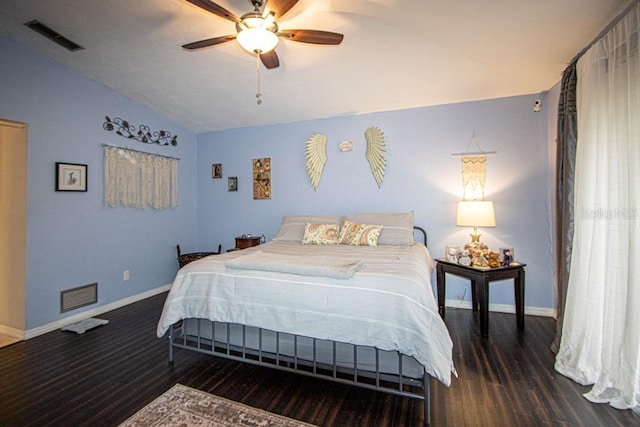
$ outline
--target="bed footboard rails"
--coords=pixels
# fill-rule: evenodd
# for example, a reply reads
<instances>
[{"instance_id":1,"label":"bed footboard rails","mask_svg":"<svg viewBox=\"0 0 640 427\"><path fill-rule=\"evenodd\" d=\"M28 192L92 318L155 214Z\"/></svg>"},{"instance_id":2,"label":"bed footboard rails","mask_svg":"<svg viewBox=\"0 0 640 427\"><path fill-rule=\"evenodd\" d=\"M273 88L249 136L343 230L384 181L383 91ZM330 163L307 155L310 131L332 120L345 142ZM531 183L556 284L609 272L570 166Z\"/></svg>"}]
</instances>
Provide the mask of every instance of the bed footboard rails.
<instances>
[{"instance_id":1,"label":"bed footboard rails","mask_svg":"<svg viewBox=\"0 0 640 427\"><path fill-rule=\"evenodd\" d=\"M407 357L397 352L397 373L381 372L380 358L381 352L388 353L373 347L363 346L324 340L257 328L250 328L253 332L257 332L258 345L248 345L247 326L210 321L205 319L187 319L169 328L169 363L174 363L174 349L179 348L251 364L323 379L424 401L424 425L430 425L430 377L421 366L421 378L416 378L405 375L403 369L403 359ZM375 355L375 369L359 369L359 349L373 351ZM353 348L351 366L345 366L338 363L337 345ZM332 347L331 361L319 360L317 352L319 342ZM302 340L311 345L311 356L299 354L299 344ZM265 348L263 340L267 333L272 339L275 335L275 348ZM288 352L282 349L285 336L288 340ZM187 331L186 322L195 322L196 325ZM240 338L232 339L232 327L235 333L240 333ZM222 327L222 337L215 334Z\"/></svg>"}]
</instances>

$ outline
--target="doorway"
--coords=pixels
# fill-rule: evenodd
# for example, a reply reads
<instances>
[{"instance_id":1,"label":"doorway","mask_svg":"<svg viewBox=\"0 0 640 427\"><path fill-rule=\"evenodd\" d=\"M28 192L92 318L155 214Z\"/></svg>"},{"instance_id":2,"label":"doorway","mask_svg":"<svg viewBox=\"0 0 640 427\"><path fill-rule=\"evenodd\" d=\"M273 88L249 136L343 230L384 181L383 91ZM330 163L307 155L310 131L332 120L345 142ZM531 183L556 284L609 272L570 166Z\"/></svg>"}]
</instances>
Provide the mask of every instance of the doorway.
<instances>
[{"instance_id":1,"label":"doorway","mask_svg":"<svg viewBox=\"0 0 640 427\"><path fill-rule=\"evenodd\" d=\"M0 306L0 334L21 340L25 338L26 322L26 258L27 250L26 246L27 230L27 157L28 129L27 124L0 119Z\"/></svg>"}]
</instances>

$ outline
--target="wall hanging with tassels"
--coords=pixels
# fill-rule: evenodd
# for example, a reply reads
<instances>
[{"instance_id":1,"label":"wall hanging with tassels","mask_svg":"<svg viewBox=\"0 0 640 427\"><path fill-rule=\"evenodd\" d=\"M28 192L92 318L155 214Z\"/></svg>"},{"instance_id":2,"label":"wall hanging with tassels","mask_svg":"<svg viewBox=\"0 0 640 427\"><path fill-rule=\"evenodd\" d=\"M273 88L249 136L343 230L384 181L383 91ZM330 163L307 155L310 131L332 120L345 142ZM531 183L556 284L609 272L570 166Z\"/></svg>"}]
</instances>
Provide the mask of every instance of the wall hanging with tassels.
<instances>
[{"instance_id":1,"label":"wall hanging with tassels","mask_svg":"<svg viewBox=\"0 0 640 427\"><path fill-rule=\"evenodd\" d=\"M455 153L451 156L461 157L463 188L463 200L484 200L484 191L486 175L486 167L487 161L486 156L496 154L496 151L483 151L477 141L474 133L467 147L467 151L462 153ZM479 151L473 152L469 151L471 144L475 144Z\"/></svg>"}]
</instances>

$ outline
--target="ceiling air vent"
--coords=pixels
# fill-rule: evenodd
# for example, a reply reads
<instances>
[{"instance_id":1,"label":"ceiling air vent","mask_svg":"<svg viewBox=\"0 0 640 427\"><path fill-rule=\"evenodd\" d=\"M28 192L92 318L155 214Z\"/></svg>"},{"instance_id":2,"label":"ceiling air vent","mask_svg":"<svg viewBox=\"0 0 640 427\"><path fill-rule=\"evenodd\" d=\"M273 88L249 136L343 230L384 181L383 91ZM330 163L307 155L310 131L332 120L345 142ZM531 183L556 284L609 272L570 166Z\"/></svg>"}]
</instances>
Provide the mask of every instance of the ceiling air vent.
<instances>
[{"instance_id":1,"label":"ceiling air vent","mask_svg":"<svg viewBox=\"0 0 640 427\"><path fill-rule=\"evenodd\" d=\"M24 25L56 43L72 52L84 49L83 47L68 39L47 26L41 23L37 20L33 20L28 22L24 23Z\"/></svg>"}]
</instances>

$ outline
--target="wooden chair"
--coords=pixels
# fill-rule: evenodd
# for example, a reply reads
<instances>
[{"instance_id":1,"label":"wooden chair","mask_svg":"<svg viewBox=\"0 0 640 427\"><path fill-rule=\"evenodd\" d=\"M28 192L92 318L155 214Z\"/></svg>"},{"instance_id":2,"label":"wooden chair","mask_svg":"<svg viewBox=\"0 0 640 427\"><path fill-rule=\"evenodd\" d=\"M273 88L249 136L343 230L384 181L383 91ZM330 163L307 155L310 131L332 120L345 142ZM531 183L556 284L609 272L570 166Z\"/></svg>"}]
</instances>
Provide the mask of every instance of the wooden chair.
<instances>
[{"instance_id":1,"label":"wooden chair","mask_svg":"<svg viewBox=\"0 0 640 427\"><path fill-rule=\"evenodd\" d=\"M196 252L192 253L182 254L179 245L177 245L177 257L180 269L187 264L191 262L205 257L211 255L216 255L221 253L221 244L219 244L217 252Z\"/></svg>"}]
</instances>

